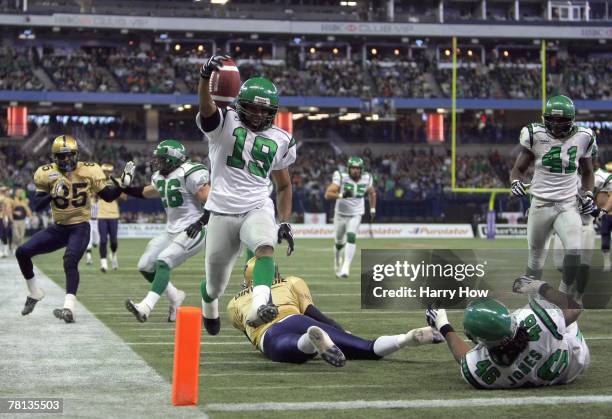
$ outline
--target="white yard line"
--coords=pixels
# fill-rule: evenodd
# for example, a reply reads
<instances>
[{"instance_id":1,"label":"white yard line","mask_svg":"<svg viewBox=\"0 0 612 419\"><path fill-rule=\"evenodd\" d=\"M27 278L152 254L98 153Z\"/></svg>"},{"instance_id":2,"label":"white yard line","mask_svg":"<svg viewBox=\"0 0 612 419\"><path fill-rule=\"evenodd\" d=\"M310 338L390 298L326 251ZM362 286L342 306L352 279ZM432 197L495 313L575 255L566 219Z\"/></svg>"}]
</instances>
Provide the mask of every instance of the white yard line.
<instances>
[{"instance_id":1,"label":"white yard line","mask_svg":"<svg viewBox=\"0 0 612 419\"><path fill-rule=\"evenodd\" d=\"M0 260L2 276L0 283L0 317L2 321L2 344L0 394L4 397L59 397L64 399L63 414L68 417L111 418L161 417L207 417L198 407L173 407L171 403L171 385L117 336L78 302L75 312L76 324L66 324L53 316L52 310L63 305L64 291L43 274L37 271L39 282L46 293L45 299L38 304L33 313L25 317L20 314L26 295L26 286L14 259Z\"/></svg>"},{"instance_id":2,"label":"white yard line","mask_svg":"<svg viewBox=\"0 0 612 419\"><path fill-rule=\"evenodd\" d=\"M612 396L605 396L587 395L585 396L562 396L528 397L484 398L425 400L404 400L370 401L361 400L333 402L311 402L289 403L276 402L262 403L223 403L206 405L209 411L235 412L242 411L296 411L319 410L364 409L431 408L473 407L488 406L512 406L543 405L576 404L612 404Z\"/></svg>"}]
</instances>

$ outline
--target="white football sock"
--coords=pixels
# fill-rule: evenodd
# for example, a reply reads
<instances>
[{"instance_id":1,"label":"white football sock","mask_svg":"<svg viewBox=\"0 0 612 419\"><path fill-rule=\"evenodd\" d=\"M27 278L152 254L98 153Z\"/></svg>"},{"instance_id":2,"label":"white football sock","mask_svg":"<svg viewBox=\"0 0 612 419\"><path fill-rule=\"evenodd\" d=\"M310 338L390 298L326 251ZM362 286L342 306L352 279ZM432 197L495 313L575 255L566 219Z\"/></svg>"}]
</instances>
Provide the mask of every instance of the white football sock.
<instances>
[{"instance_id":1,"label":"white football sock","mask_svg":"<svg viewBox=\"0 0 612 419\"><path fill-rule=\"evenodd\" d=\"M356 250L356 244L351 243L347 243L345 246L345 258L344 263L345 267L350 267L352 261Z\"/></svg>"},{"instance_id":2,"label":"white football sock","mask_svg":"<svg viewBox=\"0 0 612 419\"><path fill-rule=\"evenodd\" d=\"M311 354L316 353L316 349L315 347L310 340L307 333L304 333L299 339L297 343L297 346L300 351L306 354Z\"/></svg>"},{"instance_id":3,"label":"white football sock","mask_svg":"<svg viewBox=\"0 0 612 419\"><path fill-rule=\"evenodd\" d=\"M392 336L381 336L374 341L373 350L376 355L383 357L395 352L400 349L401 349L402 345L401 346L400 341L404 335L396 335Z\"/></svg>"},{"instance_id":4,"label":"white football sock","mask_svg":"<svg viewBox=\"0 0 612 419\"><path fill-rule=\"evenodd\" d=\"M65 296L65 300L63 308L65 308L70 309L73 313L75 309L76 300L76 296L72 294L66 294Z\"/></svg>"},{"instance_id":5,"label":"white football sock","mask_svg":"<svg viewBox=\"0 0 612 419\"><path fill-rule=\"evenodd\" d=\"M253 292L252 307L259 308L260 306L268 304L270 296L270 287L263 285L258 285L253 288Z\"/></svg>"},{"instance_id":6,"label":"white football sock","mask_svg":"<svg viewBox=\"0 0 612 419\"><path fill-rule=\"evenodd\" d=\"M37 283L37 279L36 276L35 276L30 279L27 279L26 282L29 292L31 295L35 295L38 294L39 290Z\"/></svg>"},{"instance_id":7,"label":"white football sock","mask_svg":"<svg viewBox=\"0 0 612 419\"><path fill-rule=\"evenodd\" d=\"M178 299L177 288L170 282L169 281L165 291L167 297L171 302L175 302Z\"/></svg>"},{"instance_id":8,"label":"white football sock","mask_svg":"<svg viewBox=\"0 0 612 419\"><path fill-rule=\"evenodd\" d=\"M160 295L152 291L149 291L147 295L143 300L142 303L144 303L152 310L159 299Z\"/></svg>"},{"instance_id":9,"label":"white football sock","mask_svg":"<svg viewBox=\"0 0 612 419\"><path fill-rule=\"evenodd\" d=\"M208 319L214 319L219 318L218 301L218 299L216 299L212 302L210 303L206 303L203 299L202 302L202 308L204 317Z\"/></svg>"}]
</instances>

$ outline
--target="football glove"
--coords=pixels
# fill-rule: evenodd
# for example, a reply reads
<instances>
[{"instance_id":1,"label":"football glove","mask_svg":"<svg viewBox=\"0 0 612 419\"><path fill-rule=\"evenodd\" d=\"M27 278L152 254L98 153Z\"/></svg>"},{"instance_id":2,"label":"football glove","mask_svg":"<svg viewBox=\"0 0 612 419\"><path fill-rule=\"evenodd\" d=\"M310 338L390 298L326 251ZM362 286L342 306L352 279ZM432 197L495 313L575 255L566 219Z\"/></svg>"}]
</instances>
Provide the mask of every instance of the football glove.
<instances>
[{"instance_id":1,"label":"football glove","mask_svg":"<svg viewBox=\"0 0 612 419\"><path fill-rule=\"evenodd\" d=\"M580 214L584 215L589 214L591 214L596 208L596 206L594 200L593 193L590 191L588 191L584 193L584 195L579 197L580 201Z\"/></svg>"},{"instance_id":2,"label":"football glove","mask_svg":"<svg viewBox=\"0 0 612 419\"><path fill-rule=\"evenodd\" d=\"M352 198L354 197L354 193L353 189L344 189L339 195L339 197L343 199L348 198Z\"/></svg>"},{"instance_id":3,"label":"football glove","mask_svg":"<svg viewBox=\"0 0 612 419\"><path fill-rule=\"evenodd\" d=\"M55 183L52 187L50 191L50 196L53 198L64 198L68 196L68 188L66 185L64 177L60 177Z\"/></svg>"},{"instance_id":4,"label":"football glove","mask_svg":"<svg viewBox=\"0 0 612 419\"><path fill-rule=\"evenodd\" d=\"M373 223L375 221L376 215L376 210L375 208L371 208L370 210L369 217L369 223Z\"/></svg>"},{"instance_id":5,"label":"football glove","mask_svg":"<svg viewBox=\"0 0 612 419\"><path fill-rule=\"evenodd\" d=\"M209 211L205 211L201 218L196 221L188 226L185 230L188 237L192 239L196 237L202 230L207 223L210 215Z\"/></svg>"},{"instance_id":6,"label":"football glove","mask_svg":"<svg viewBox=\"0 0 612 419\"><path fill-rule=\"evenodd\" d=\"M595 223L599 226L601 226L601 224L608 215L608 211L605 209L600 208L596 208L591 214L595 219Z\"/></svg>"},{"instance_id":7,"label":"football glove","mask_svg":"<svg viewBox=\"0 0 612 419\"><path fill-rule=\"evenodd\" d=\"M228 55L212 55L206 63L201 67L200 74L201 78L206 79L210 79L212 72L217 71L223 66L223 61L232 58Z\"/></svg>"},{"instance_id":8,"label":"football glove","mask_svg":"<svg viewBox=\"0 0 612 419\"><path fill-rule=\"evenodd\" d=\"M128 161L125 166L121 175L119 179L119 184L121 189L129 187L134 178L135 172L136 167L133 161Z\"/></svg>"},{"instance_id":9,"label":"football glove","mask_svg":"<svg viewBox=\"0 0 612 419\"><path fill-rule=\"evenodd\" d=\"M526 189L526 185L520 180L516 179L511 182L511 192L514 196L518 197L522 197L526 195L527 191Z\"/></svg>"},{"instance_id":10,"label":"football glove","mask_svg":"<svg viewBox=\"0 0 612 419\"><path fill-rule=\"evenodd\" d=\"M447 318L446 309L434 308L433 305L429 305L425 312L426 318L428 325L435 329L439 331L443 327L450 324Z\"/></svg>"},{"instance_id":11,"label":"football glove","mask_svg":"<svg viewBox=\"0 0 612 419\"><path fill-rule=\"evenodd\" d=\"M531 295L537 295L542 285L544 285L545 281L538 280L530 276L521 276L514 281L512 288L514 293L524 294Z\"/></svg>"},{"instance_id":12,"label":"football glove","mask_svg":"<svg viewBox=\"0 0 612 419\"><path fill-rule=\"evenodd\" d=\"M283 241L281 240L286 240L288 244L287 255L288 257L293 253L294 249L294 239L291 225L285 222L280 224L278 230L278 245Z\"/></svg>"}]
</instances>

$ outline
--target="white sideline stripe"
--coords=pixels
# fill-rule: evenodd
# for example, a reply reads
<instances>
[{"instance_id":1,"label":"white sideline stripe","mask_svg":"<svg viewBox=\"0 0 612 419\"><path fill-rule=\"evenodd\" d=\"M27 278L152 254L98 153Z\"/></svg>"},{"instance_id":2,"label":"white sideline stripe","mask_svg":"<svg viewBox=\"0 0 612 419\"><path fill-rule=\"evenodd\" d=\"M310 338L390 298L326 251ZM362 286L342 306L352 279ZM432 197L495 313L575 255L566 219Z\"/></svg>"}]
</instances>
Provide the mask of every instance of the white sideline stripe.
<instances>
[{"instance_id":1,"label":"white sideline stripe","mask_svg":"<svg viewBox=\"0 0 612 419\"><path fill-rule=\"evenodd\" d=\"M363 400L330 402L274 403L228 403L210 404L206 406L209 411L226 412L249 411L277 411L330 410L353 409L386 409L409 408L438 408L463 407L537 405L580 404L605 404L612 403L612 396L585 395L587 396L564 396L530 397L486 398L427 400L404 400L370 401Z\"/></svg>"},{"instance_id":2,"label":"white sideline stripe","mask_svg":"<svg viewBox=\"0 0 612 419\"><path fill-rule=\"evenodd\" d=\"M302 375L306 376L319 375L337 375L347 374L349 373L340 371L318 372L306 371L284 372L257 372L247 373L243 372L221 373L211 373L205 372L198 375L201 377L211 377L234 376L238 375L241 376L275 376L285 376Z\"/></svg>"},{"instance_id":3,"label":"white sideline stripe","mask_svg":"<svg viewBox=\"0 0 612 419\"><path fill-rule=\"evenodd\" d=\"M25 317L20 314L26 295L26 286L14 259L0 260L2 276L0 283L0 317L2 321L0 368L2 378L0 382L0 396L5 397L62 397L64 401L64 416L69 417L108 418L141 417L169 418L177 416L177 409L172 406L170 384L78 301L75 310L76 324L66 324L53 316L52 309L63 306L65 292L40 271L36 271L37 281L46 293L44 300L38 303L33 313ZM180 414L184 417L206 417L205 413L196 407L180 407Z\"/></svg>"}]
</instances>

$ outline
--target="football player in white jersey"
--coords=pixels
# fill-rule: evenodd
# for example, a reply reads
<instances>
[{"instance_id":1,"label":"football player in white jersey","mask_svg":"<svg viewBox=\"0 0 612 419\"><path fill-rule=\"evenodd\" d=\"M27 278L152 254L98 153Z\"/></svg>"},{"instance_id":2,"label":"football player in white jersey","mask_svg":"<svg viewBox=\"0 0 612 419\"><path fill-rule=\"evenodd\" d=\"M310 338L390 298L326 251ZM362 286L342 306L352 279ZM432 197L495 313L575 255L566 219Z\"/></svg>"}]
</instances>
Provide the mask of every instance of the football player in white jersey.
<instances>
[{"instance_id":1,"label":"football player in white jersey","mask_svg":"<svg viewBox=\"0 0 612 419\"><path fill-rule=\"evenodd\" d=\"M92 254L92 248L97 247L100 241L100 237L98 227L98 215L99 207L98 200L97 196L92 196L91 203L91 217L89 221L90 227L90 240L86 252L86 265L92 265L93 261Z\"/></svg>"},{"instance_id":2,"label":"football player in white jersey","mask_svg":"<svg viewBox=\"0 0 612 419\"><path fill-rule=\"evenodd\" d=\"M595 169L595 180L594 195L600 203L601 208L597 208L590 214L581 214L582 224L580 263L575 283L571 288L571 293L575 301L582 305L582 301L585 290L590 277L590 268L593 254L595 247L595 235L596 233L594 223L596 219L601 225L603 218L607 216L607 211L606 206L609 193L612 192L612 175L600 168L597 158L598 150L597 146L594 146L592 156L593 162ZM561 271L563 270L563 244L557 234L553 234L551 248L555 249L554 255L555 267ZM606 259L604 253L604 271L606 271ZM577 177L577 181L580 185L580 178Z\"/></svg>"},{"instance_id":3,"label":"football player in white jersey","mask_svg":"<svg viewBox=\"0 0 612 419\"><path fill-rule=\"evenodd\" d=\"M579 214L590 214L595 208L593 196L594 177L591 156L593 147L596 143L594 132L590 129L574 125L575 109L572 101L567 96L554 96L547 101L543 118L545 124L529 124L520 131L520 143L522 148L511 172L511 191L516 196L524 196L527 188L521 179L532 162L536 166L530 189L532 198L528 216L528 236L529 254L526 274L540 279L546 256L546 244L553 229L558 234L566 249L563 266L563 279L559 288L566 293L575 279L579 265L582 222ZM576 172L579 167L581 175L581 189L576 188Z\"/></svg>"},{"instance_id":4,"label":"football player in white jersey","mask_svg":"<svg viewBox=\"0 0 612 419\"><path fill-rule=\"evenodd\" d=\"M526 276L517 279L513 285L513 291L531 296L529 304L511 313L503 304L493 298L483 298L472 301L465 310L463 323L465 334L477 345L473 348L460 338L449 323L444 309L428 309L426 313L427 323L442 333L454 358L460 365L460 371L466 382L478 389L503 389L545 386L571 383L587 369L590 359L589 348L576 322L581 312L580 306L566 295L554 289L544 282Z\"/></svg>"},{"instance_id":5,"label":"football player in white jersey","mask_svg":"<svg viewBox=\"0 0 612 419\"><path fill-rule=\"evenodd\" d=\"M145 322L164 291L170 303L169 307L168 322L174 322L176 318L176 310L182 303L186 294L174 286L170 281L170 271L204 249L206 232L205 227L209 214L202 209L202 203L205 202L210 188L208 170L204 165L188 160L186 149L181 143L175 140L164 140L156 147L152 164L153 172L150 185L123 189L126 194L141 198L160 198L167 215L166 232L152 239L148 244L138 263L138 268L141 273L151 284L151 289L141 302L135 303L130 299L125 300L126 308L135 315L138 321Z\"/></svg>"},{"instance_id":6,"label":"football player in white jersey","mask_svg":"<svg viewBox=\"0 0 612 419\"><path fill-rule=\"evenodd\" d=\"M347 164L347 173L334 171L332 182L327 188L325 194L325 200L336 200L334 220L335 236L335 270L336 276L344 278L349 277L350 266L356 250L356 239L362 217L365 211L365 194L368 194L370 206L370 223L374 220L376 212L376 194L373 184L372 175L364 170L364 160L359 157L349 157Z\"/></svg>"},{"instance_id":7,"label":"football player in white jersey","mask_svg":"<svg viewBox=\"0 0 612 419\"><path fill-rule=\"evenodd\" d=\"M238 94L235 110L231 108L219 109L212 98L209 83L212 72L222 67L226 56L214 56L201 68L201 77L198 89L199 101L199 112L196 118L197 125L208 139L211 170L211 191L205 206L211 213L208 228L206 260L206 278L201 285L204 325L208 333L214 335L220 331L218 299L224 292L242 243L255 252L254 283L251 311L246 320L253 328L273 320L278 314L278 308L272 303L270 289L275 273L274 247L284 239L288 241L288 256L293 250L293 237L291 227L288 221L291 214L292 188L288 168L296 159L296 143L292 135L273 124L279 105L278 92L273 83L263 78L252 78L243 83ZM280 225L276 224L273 203L269 196L269 177L275 182L277 209Z\"/></svg>"},{"instance_id":8,"label":"football player in white jersey","mask_svg":"<svg viewBox=\"0 0 612 419\"><path fill-rule=\"evenodd\" d=\"M612 211L612 173L610 173L612 163L608 163L605 170L596 163L595 182L595 194L596 200L599 210L597 217L601 238L601 248L603 259L603 271L608 273L611 269L610 250L610 244L612 225L612 215L608 214Z\"/></svg>"}]
</instances>

